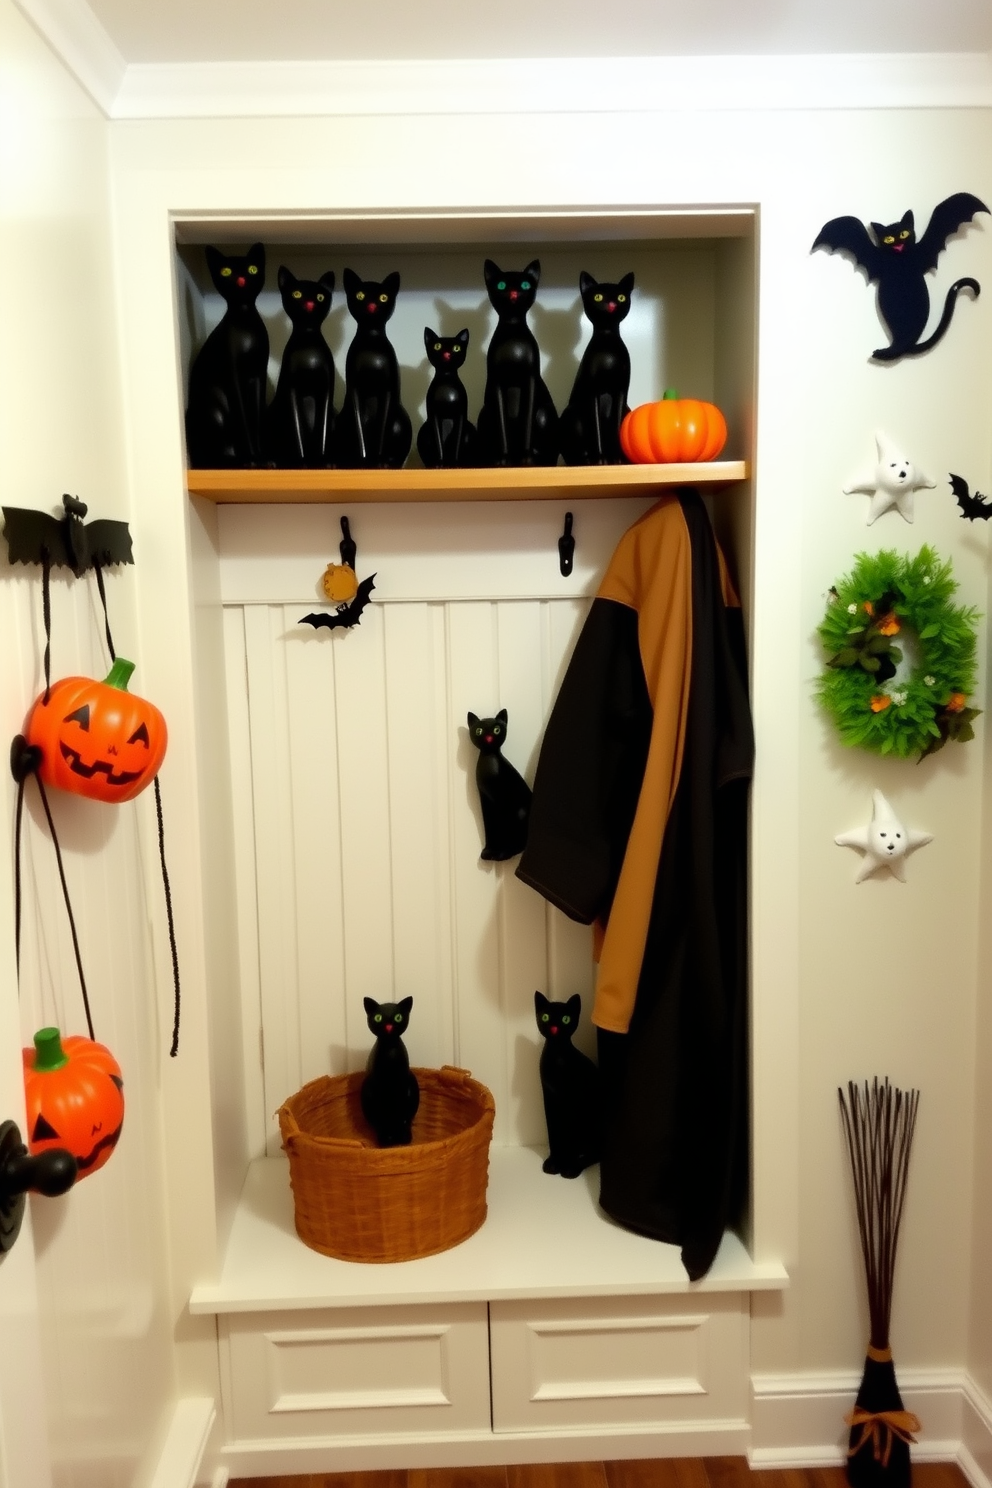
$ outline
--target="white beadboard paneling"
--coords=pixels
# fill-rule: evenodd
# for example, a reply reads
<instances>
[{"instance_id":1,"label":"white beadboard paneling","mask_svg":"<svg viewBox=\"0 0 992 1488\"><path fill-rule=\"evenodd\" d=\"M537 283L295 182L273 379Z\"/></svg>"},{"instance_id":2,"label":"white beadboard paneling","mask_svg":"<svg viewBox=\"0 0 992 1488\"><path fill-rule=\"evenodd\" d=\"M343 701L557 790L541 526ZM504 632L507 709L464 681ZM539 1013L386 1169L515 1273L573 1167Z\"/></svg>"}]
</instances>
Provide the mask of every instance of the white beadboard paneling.
<instances>
[{"instance_id":1,"label":"white beadboard paneling","mask_svg":"<svg viewBox=\"0 0 992 1488\"><path fill-rule=\"evenodd\" d=\"M515 863L482 862L483 830L466 714L509 710L507 758L532 781L545 720L589 601L572 595L555 599L378 602L352 630L314 630L298 623L308 606L229 606L227 624L232 779L245 808L237 813L245 1023L261 1014L264 1079L250 1073L257 1056L244 1038L249 1069L250 1133L268 1132L268 1151L279 1150L274 1113L283 1099L312 1077L361 1067L371 1044L361 999L415 998L407 1044L414 1064L458 1063L492 1089L497 1102L496 1142L545 1142L533 990L583 993L588 1020L591 980L589 931L568 921L514 876ZM579 1041L593 1043L587 1020Z\"/></svg>"}]
</instances>

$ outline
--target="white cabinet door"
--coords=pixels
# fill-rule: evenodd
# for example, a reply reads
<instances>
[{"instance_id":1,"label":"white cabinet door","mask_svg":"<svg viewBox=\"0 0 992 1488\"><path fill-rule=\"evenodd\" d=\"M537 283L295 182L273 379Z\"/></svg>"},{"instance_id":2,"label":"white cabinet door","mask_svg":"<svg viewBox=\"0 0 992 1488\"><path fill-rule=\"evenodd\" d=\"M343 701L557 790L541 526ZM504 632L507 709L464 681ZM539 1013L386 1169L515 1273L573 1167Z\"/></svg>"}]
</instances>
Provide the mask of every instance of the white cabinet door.
<instances>
[{"instance_id":1,"label":"white cabinet door","mask_svg":"<svg viewBox=\"0 0 992 1488\"><path fill-rule=\"evenodd\" d=\"M378 1439L391 1435L443 1437L489 1430L490 1418L487 1312L485 1303L414 1307L376 1307L226 1316L221 1318L222 1347L226 1350L227 1414L231 1434L237 1441L292 1441Z\"/></svg>"},{"instance_id":2,"label":"white cabinet door","mask_svg":"<svg viewBox=\"0 0 992 1488\"><path fill-rule=\"evenodd\" d=\"M502 1432L601 1427L637 1427L743 1423L746 1411L747 1351L747 1298L740 1295L697 1295L685 1297L617 1297L492 1303L490 1311L494 1431Z\"/></svg>"}]
</instances>

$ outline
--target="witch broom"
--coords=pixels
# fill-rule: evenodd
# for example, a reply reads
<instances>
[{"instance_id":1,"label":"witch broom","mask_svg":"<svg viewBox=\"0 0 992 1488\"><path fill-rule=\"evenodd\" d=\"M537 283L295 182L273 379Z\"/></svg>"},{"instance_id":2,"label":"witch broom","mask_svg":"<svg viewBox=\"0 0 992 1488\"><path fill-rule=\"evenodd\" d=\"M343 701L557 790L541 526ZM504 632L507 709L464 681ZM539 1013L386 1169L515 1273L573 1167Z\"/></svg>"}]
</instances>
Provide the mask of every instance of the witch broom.
<instances>
[{"instance_id":1,"label":"witch broom","mask_svg":"<svg viewBox=\"0 0 992 1488\"><path fill-rule=\"evenodd\" d=\"M907 1488L911 1481L910 1444L921 1425L916 1417L904 1409L897 1385L889 1338L895 1258L920 1091L904 1092L876 1079L861 1089L849 1081L847 1098L837 1089L853 1175L859 1232L865 1267L870 1319L870 1337L863 1374L853 1412L846 1417L850 1430L847 1464L847 1480L857 1488Z\"/></svg>"}]
</instances>

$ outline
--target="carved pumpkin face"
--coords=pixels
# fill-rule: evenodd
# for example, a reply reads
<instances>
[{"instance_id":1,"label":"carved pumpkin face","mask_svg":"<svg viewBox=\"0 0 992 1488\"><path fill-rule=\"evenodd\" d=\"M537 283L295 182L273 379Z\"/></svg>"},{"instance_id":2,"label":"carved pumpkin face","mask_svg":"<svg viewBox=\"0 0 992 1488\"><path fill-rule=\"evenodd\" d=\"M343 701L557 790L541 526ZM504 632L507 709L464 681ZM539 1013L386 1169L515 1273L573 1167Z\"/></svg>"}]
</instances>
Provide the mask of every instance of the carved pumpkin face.
<instances>
[{"instance_id":1,"label":"carved pumpkin face","mask_svg":"<svg viewBox=\"0 0 992 1488\"><path fill-rule=\"evenodd\" d=\"M47 703L43 694L36 701L25 723L24 734L29 745L37 745L42 754L38 772L45 784L105 802L125 802L139 793L155 777L166 751L167 733L164 717L154 705L125 690L134 665L118 657L104 682L82 677L64 678L51 686Z\"/></svg>"},{"instance_id":2,"label":"carved pumpkin face","mask_svg":"<svg viewBox=\"0 0 992 1488\"><path fill-rule=\"evenodd\" d=\"M45 1028L36 1033L33 1048L23 1050L28 1142L32 1155L54 1147L67 1149L77 1159L78 1180L96 1171L108 1161L120 1136L124 1113L123 1081L119 1064L106 1047L80 1035L61 1038L58 1028Z\"/></svg>"}]
</instances>

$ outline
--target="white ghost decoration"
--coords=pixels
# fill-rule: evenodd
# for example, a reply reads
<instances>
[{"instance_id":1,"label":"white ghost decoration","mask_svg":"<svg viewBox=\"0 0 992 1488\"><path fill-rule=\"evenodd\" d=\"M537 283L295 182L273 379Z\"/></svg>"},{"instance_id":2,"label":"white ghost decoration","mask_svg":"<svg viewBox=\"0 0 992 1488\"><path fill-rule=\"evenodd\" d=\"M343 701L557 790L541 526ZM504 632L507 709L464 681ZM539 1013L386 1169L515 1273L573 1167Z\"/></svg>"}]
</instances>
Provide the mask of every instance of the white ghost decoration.
<instances>
[{"instance_id":1,"label":"white ghost decoration","mask_svg":"<svg viewBox=\"0 0 992 1488\"><path fill-rule=\"evenodd\" d=\"M895 507L906 521L912 523L914 516L914 496L917 489L933 489L936 483L922 472L900 451L885 433L876 431L877 462L871 470L862 474L843 488L846 495L858 492L872 495L866 524L870 525L884 512Z\"/></svg>"},{"instance_id":2,"label":"white ghost decoration","mask_svg":"<svg viewBox=\"0 0 992 1488\"><path fill-rule=\"evenodd\" d=\"M865 854L856 878L858 884L877 871L887 868L900 882L905 882L905 859L909 853L933 841L932 834L906 828L880 790L876 789L872 792L873 810L870 823L864 828L839 835L834 839L838 845L855 847Z\"/></svg>"}]
</instances>

